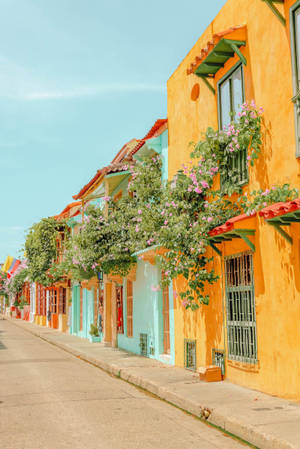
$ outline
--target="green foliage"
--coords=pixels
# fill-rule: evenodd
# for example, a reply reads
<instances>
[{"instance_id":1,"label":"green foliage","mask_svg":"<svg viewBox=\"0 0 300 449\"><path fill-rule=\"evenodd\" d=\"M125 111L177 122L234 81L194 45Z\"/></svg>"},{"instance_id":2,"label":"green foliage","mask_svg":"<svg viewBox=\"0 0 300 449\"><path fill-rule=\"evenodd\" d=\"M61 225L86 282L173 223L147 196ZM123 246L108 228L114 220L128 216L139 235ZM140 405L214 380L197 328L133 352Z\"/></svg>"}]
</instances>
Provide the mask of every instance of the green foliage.
<instances>
[{"instance_id":1,"label":"green foliage","mask_svg":"<svg viewBox=\"0 0 300 449\"><path fill-rule=\"evenodd\" d=\"M27 276L28 276L29 272L28 268L24 268L17 272L17 273L13 278L11 282L8 285L8 292L14 295L22 291L23 285Z\"/></svg>"},{"instance_id":2,"label":"green foliage","mask_svg":"<svg viewBox=\"0 0 300 449\"><path fill-rule=\"evenodd\" d=\"M284 202L292 200L299 196L299 189L291 188L289 184L285 184L282 186L273 186L269 189L264 190L262 189L252 191L249 196L244 195L238 199L242 202L245 213L250 214L258 211L274 203L280 202Z\"/></svg>"},{"instance_id":3,"label":"green foliage","mask_svg":"<svg viewBox=\"0 0 300 449\"><path fill-rule=\"evenodd\" d=\"M119 201L112 201L107 197L103 198L107 203L105 209L88 207L78 233L68 242L64 261L60 264L53 264L56 255L55 238L57 230L57 223L47 219L34 226L27 237L26 248L29 261L29 269L32 279L44 284L58 280L68 273L76 280L90 279L100 271L105 273L126 277L137 258L132 255L143 249L159 246L165 249L164 254L156 257L163 273L161 288L181 275L186 281L186 290L179 293L184 307L194 310L201 304L208 304L209 298L206 292L207 285L215 283L218 278L210 263L213 259L207 257L207 249L210 230L242 212L250 214L272 203L295 198L298 194L297 189L291 189L287 183L281 187L273 187L264 191L260 190L252 192L249 198L245 195L238 196L232 194L241 191L237 170L233 169L232 159L238 152L247 150L249 164L253 165L260 152L261 142L261 111L257 111L253 102L249 105L245 103L237 121L219 132L208 128L203 140L194 146L190 161L181 168L170 182L164 183L161 179L161 161L159 157L150 157L136 163L131 168L131 178L128 185L128 190ZM218 174L227 180L220 190L213 190ZM90 334L98 336L98 329L92 324Z\"/></svg>"},{"instance_id":4,"label":"green foliage","mask_svg":"<svg viewBox=\"0 0 300 449\"><path fill-rule=\"evenodd\" d=\"M209 127L207 130L203 140L196 144L191 156L198 158L202 157L208 170L217 161L218 171L222 179L222 191L230 195L241 190L238 181L239 177L239 173L232 163L233 158L240 152L246 149L248 154L247 158L252 167L255 161L259 156L262 141L261 137L262 109L257 110L254 101L251 104L245 103L241 106L241 111L237 120L222 130L216 131Z\"/></svg>"},{"instance_id":5,"label":"green foliage","mask_svg":"<svg viewBox=\"0 0 300 449\"><path fill-rule=\"evenodd\" d=\"M26 238L25 247L28 264L28 273L31 281L40 283L45 286L51 285L53 282L52 278L48 276L48 271L57 258L56 239L58 230L65 227L65 222L57 222L54 218L50 217L51 218L43 218L40 222L35 224L30 228Z\"/></svg>"},{"instance_id":6,"label":"green foliage","mask_svg":"<svg viewBox=\"0 0 300 449\"><path fill-rule=\"evenodd\" d=\"M99 337L99 332L98 327L93 324L90 325L90 329L89 333L90 335L95 337Z\"/></svg>"}]
</instances>

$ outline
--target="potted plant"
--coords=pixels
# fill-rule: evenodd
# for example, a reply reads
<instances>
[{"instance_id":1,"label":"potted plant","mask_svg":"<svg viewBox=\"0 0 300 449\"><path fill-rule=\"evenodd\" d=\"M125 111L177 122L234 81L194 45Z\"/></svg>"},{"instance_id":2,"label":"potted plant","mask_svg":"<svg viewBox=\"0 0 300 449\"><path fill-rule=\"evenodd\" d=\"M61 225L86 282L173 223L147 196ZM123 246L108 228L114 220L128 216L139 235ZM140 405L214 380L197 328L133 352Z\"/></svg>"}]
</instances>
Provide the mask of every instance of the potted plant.
<instances>
[{"instance_id":1,"label":"potted plant","mask_svg":"<svg viewBox=\"0 0 300 449\"><path fill-rule=\"evenodd\" d=\"M99 342L101 341L101 337L99 333L98 327L93 324L91 324L90 327L90 332L89 330L90 337L90 341L93 342Z\"/></svg>"}]
</instances>

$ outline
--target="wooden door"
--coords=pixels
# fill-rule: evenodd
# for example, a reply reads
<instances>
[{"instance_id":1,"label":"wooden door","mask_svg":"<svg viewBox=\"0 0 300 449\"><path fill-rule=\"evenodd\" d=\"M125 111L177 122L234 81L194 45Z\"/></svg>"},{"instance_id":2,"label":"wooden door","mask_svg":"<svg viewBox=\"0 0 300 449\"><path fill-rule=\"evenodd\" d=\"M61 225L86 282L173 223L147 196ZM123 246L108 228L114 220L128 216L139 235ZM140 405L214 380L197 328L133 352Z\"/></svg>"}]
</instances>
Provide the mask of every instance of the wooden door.
<instances>
[{"instance_id":1,"label":"wooden door","mask_svg":"<svg viewBox=\"0 0 300 449\"><path fill-rule=\"evenodd\" d=\"M58 328L58 300L59 302L58 293L58 289L54 288L52 290L52 304L51 313L52 311L51 318L51 327L56 328Z\"/></svg>"}]
</instances>

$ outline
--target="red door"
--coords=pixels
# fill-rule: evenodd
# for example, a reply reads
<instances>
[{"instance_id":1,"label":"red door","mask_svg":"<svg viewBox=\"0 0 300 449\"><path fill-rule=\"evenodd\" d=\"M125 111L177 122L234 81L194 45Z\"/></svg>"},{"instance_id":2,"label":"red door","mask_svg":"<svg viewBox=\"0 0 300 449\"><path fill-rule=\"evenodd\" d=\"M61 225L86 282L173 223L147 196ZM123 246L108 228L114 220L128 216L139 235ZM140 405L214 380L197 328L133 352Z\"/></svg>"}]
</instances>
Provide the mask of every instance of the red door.
<instances>
[{"instance_id":1,"label":"red door","mask_svg":"<svg viewBox=\"0 0 300 449\"><path fill-rule=\"evenodd\" d=\"M121 286L117 286L116 288L117 310L117 332L122 334L124 333L123 314L123 287Z\"/></svg>"}]
</instances>

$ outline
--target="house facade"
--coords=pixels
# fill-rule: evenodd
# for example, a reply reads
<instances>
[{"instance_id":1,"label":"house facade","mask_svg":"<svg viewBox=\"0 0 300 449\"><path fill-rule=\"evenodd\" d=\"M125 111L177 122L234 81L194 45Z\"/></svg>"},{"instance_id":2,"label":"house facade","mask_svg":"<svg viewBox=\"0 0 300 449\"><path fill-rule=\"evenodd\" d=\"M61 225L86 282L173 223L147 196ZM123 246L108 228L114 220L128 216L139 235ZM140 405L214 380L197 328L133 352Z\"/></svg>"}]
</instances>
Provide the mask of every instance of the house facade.
<instances>
[{"instance_id":1,"label":"house facade","mask_svg":"<svg viewBox=\"0 0 300 449\"><path fill-rule=\"evenodd\" d=\"M212 248L207 250L207 256L212 258L211 266L219 276L219 281L207 289L210 299L209 305L203 305L195 312L183 308L178 298L174 299L175 331L175 364L191 369L216 364L221 366L224 377L233 382L272 394L296 399L300 399L300 354L299 350L300 330L297 324L300 318L300 251L299 199L288 203L277 203L251 216L240 216L211 231ZM298 81L300 10L300 1L265 2L258 0L229 0L205 31L168 81L169 161L169 178L189 159L189 141L200 141L207 128L221 129L229 124L244 101L263 107L263 142L260 155L253 167L248 164L246 154L240 153L236 162L240 175L240 184L245 195L260 188L267 192L274 186L286 183L295 188L300 188ZM183 291L186 285L180 278L174 282L174 291Z\"/></svg>"}]
</instances>

